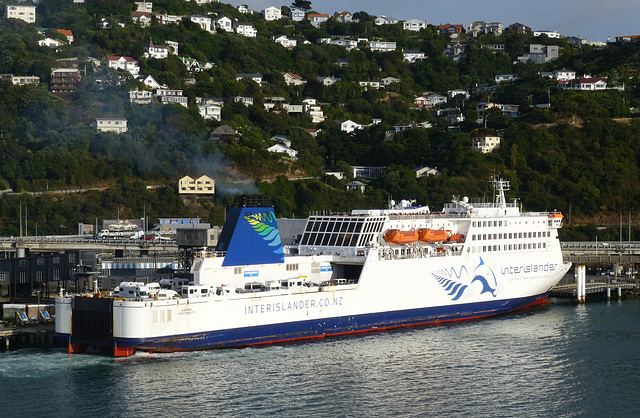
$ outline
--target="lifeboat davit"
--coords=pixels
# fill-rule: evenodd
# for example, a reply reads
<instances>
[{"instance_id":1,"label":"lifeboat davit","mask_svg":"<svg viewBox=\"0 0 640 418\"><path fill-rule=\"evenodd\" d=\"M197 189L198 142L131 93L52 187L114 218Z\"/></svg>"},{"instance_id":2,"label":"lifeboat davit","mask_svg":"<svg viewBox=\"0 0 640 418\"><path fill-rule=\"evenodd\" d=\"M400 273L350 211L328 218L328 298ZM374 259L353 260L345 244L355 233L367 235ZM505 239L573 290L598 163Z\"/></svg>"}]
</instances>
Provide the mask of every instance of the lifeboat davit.
<instances>
[{"instance_id":1,"label":"lifeboat davit","mask_svg":"<svg viewBox=\"0 0 640 418\"><path fill-rule=\"evenodd\" d=\"M384 234L384 238L388 243L395 244L407 244L412 243L418 240L419 236L417 231L402 231L395 229L390 229Z\"/></svg>"},{"instance_id":2,"label":"lifeboat davit","mask_svg":"<svg viewBox=\"0 0 640 418\"><path fill-rule=\"evenodd\" d=\"M421 228L418 232L420 241L427 243L445 242L448 241L451 235L451 231L442 229L434 230L427 228Z\"/></svg>"},{"instance_id":3,"label":"lifeboat davit","mask_svg":"<svg viewBox=\"0 0 640 418\"><path fill-rule=\"evenodd\" d=\"M450 236L448 242L455 243L459 243L464 242L465 236L462 234L455 233Z\"/></svg>"}]
</instances>

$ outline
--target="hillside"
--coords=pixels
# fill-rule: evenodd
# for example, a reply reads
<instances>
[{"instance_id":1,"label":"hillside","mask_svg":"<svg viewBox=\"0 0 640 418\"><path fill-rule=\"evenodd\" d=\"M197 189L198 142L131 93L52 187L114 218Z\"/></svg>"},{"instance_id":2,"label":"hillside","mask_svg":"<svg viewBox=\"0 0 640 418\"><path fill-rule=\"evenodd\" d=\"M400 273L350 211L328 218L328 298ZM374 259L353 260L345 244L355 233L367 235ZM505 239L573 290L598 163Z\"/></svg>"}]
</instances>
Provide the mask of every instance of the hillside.
<instances>
[{"instance_id":1,"label":"hillside","mask_svg":"<svg viewBox=\"0 0 640 418\"><path fill-rule=\"evenodd\" d=\"M0 190L40 191L110 185L110 190L76 195L0 196L0 235L18 235L20 202L43 233L73 233L78 222L93 224L96 218L113 217L119 209L124 216L140 217L144 206L151 216L201 216L204 220L219 223L234 192L271 194L279 216L305 216L312 211L344 211L355 207L384 206L388 199L415 199L436 208L456 195L488 196L487 180L497 173L511 180L513 192L528 210L558 209L578 219L597 219L598 214L637 212L640 205L638 82L640 43L630 42L597 47L505 29L501 35L443 31L436 24L417 31L403 29L402 23L378 24L364 11L354 13L352 22L342 23L335 16L316 27L308 20L266 20L258 13L249 14L222 3L201 4L175 0L155 1L146 21L134 2L89 0L79 7L68 1L40 0L35 23L0 18L0 123ZM179 199L174 186L183 175L215 177L217 200L191 203ZM350 166L386 167L379 178L367 181L366 193L345 190L353 175ZM55 69L78 70L79 80L69 90L56 91ZM126 118L127 132L99 132L95 125L98 118ZM501 146L486 154L472 149L473 142L482 135L499 136ZM267 150L280 142L276 136L287 138L296 158ZM238 134L232 139L216 139L211 133L225 124ZM550 55L541 62L525 57L539 44ZM441 174L417 179L413 168L435 167ZM608 88L590 92L579 88L601 78ZM127 69L108 68L112 56L132 65ZM131 91L150 98L146 104L132 103ZM323 176L324 171L346 172L345 180ZM16 76L40 77L37 83L18 83ZM203 31L201 18L210 20L215 28ZM569 71L576 80L564 81L557 75ZM145 189L147 184L166 185L158 189ZM174 53L153 57L170 48ZM205 105L218 114L206 114Z\"/></svg>"}]
</instances>

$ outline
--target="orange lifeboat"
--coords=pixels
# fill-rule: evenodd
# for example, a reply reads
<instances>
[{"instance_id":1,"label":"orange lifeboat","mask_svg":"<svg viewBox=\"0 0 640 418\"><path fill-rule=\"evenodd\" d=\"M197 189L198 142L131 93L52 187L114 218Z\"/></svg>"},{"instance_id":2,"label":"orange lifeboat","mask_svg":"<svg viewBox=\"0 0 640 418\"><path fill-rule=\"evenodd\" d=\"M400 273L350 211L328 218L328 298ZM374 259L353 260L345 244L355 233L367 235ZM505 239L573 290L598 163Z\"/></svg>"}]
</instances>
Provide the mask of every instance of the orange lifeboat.
<instances>
[{"instance_id":1,"label":"orange lifeboat","mask_svg":"<svg viewBox=\"0 0 640 418\"><path fill-rule=\"evenodd\" d=\"M452 234L449 239L448 242L455 243L459 243L464 242L465 236L462 234L454 233L456 234Z\"/></svg>"},{"instance_id":2,"label":"orange lifeboat","mask_svg":"<svg viewBox=\"0 0 640 418\"><path fill-rule=\"evenodd\" d=\"M442 229L434 230L426 228L422 228L418 230L419 238L422 242L429 243L444 242L448 240L451 235L451 231Z\"/></svg>"},{"instance_id":3,"label":"orange lifeboat","mask_svg":"<svg viewBox=\"0 0 640 418\"><path fill-rule=\"evenodd\" d=\"M392 244L407 244L415 242L419 239L418 232L416 231L402 231L395 229L389 229L384 235L384 240Z\"/></svg>"}]
</instances>

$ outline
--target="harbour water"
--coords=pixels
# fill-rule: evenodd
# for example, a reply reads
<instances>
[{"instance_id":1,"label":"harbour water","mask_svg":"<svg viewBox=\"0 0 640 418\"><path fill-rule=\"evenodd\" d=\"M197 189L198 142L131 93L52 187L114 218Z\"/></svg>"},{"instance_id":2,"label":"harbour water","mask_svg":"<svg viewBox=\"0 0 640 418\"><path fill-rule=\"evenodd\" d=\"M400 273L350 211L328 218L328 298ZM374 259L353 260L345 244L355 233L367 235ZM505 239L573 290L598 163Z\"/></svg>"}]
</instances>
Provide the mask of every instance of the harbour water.
<instances>
[{"instance_id":1,"label":"harbour water","mask_svg":"<svg viewBox=\"0 0 640 418\"><path fill-rule=\"evenodd\" d=\"M437 416L451 417L470 416L637 416L640 406L640 299L579 305L556 303L529 311L484 320L276 346L169 354L140 353L123 359L84 355L67 355L64 349L45 350L25 349L0 354L0 415L5 417L30 416L100 417L175 416Z\"/></svg>"}]
</instances>

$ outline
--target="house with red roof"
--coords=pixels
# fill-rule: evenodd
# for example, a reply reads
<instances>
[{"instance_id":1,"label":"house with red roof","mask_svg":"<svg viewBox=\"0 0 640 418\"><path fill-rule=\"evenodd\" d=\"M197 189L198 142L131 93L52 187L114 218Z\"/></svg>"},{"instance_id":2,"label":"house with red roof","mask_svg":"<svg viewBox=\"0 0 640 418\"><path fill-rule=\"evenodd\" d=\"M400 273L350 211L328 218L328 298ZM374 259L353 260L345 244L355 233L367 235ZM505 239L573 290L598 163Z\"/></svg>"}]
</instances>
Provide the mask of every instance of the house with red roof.
<instances>
[{"instance_id":1,"label":"house with red roof","mask_svg":"<svg viewBox=\"0 0 640 418\"><path fill-rule=\"evenodd\" d=\"M329 20L330 16L331 15L325 14L312 13L307 15L307 19L310 21L313 26L317 28L323 23Z\"/></svg>"},{"instance_id":2,"label":"house with red roof","mask_svg":"<svg viewBox=\"0 0 640 418\"><path fill-rule=\"evenodd\" d=\"M138 64L138 61L130 57L122 56L118 56L109 55L107 58L107 62L108 68L119 70L123 70L129 72L135 76L139 74L140 68Z\"/></svg>"},{"instance_id":3,"label":"house with red roof","mask_svg":"<svg viewBox=\"0 0 640 418\"><path fill-rule=\"evenodd\" d=\"M74 38L73 34L71 30L61 29L56 29L56 32L61 34L65 36L70 44L74 42Z\"/></svg>"},{"instance_id":4,"label":"house with red roof","mask_svg":"<svg viewBox=\"0 0 640 418\"><path fill-rule=\"evenodd\" d=\"M457 24L443 24L438 27L438 30L440 34L454 33L458 33L458 34L462 33L463 29L463 25Z\"/></svg>"}]
</instances>

